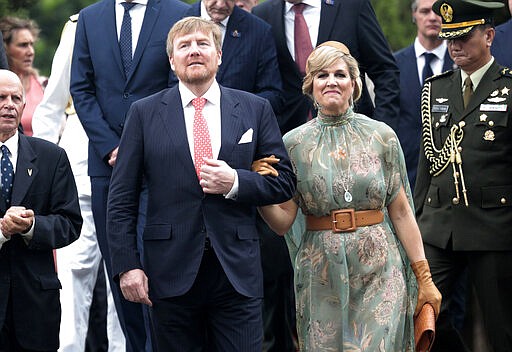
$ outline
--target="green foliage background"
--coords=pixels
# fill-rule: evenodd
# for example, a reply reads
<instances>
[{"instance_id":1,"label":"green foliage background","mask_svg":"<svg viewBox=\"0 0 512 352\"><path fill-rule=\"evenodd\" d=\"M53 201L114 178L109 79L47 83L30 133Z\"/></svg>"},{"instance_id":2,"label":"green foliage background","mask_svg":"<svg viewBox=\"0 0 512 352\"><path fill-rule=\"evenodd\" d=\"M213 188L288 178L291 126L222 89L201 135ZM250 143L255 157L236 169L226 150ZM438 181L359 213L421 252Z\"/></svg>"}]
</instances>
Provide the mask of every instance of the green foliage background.
<instances>
[{"instance_id":1,"label":"green foliage background","mask_svg":"<svg viewBox=\"0 0 512 352\"><path fill-rule=\"evenodd\" d=\"M13 15L30 18L36 21L41 29L40 38L36 45L36 54L35 65L43 75L49 75L54 52L58 44L62 28L69 16L76 13L82 8L96 2L96 0L0 0L0 17L7 15ZM380 24L392 50L395 51L412 43L416 33L415 25L411 21L410 0L371 0ZM508 18L508 13L505 8L498 22L502 22ZM197 0L184 0L185 2L192 3Z\"/></svg>"}]
</instances>

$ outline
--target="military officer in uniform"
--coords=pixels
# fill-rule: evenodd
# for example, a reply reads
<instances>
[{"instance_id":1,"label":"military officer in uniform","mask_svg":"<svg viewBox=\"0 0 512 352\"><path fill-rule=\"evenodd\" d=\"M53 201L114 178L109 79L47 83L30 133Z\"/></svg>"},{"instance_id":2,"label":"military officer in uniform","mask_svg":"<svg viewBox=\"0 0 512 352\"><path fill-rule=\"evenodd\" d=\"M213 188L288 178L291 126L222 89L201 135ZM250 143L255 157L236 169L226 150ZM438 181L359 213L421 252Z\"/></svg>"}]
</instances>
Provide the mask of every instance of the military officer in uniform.
<instances>
[{"instance_id":1,"label":"military officer in uniform","mask_svg":"<svg viewBox=\"0 0 512 352\"><path fill-rule=\"evenodd\" d=\"M440 37L448 40L449 54L459 68L433 77L425 82L421 98L422 142L415 193L417 217L424 241L426 254L435 284L444 296L433 351L466 351L464 343L451 324L447 311L456 279L466 267L469 272L469 280L476 290L476 296L482 311L485 330L494 351L512 351L512 142L512 72L498 64L489 52L494 38L493 12L503 3L472 0L437 0L432 9L443 18Z\"/></svg>"}]
</instances>

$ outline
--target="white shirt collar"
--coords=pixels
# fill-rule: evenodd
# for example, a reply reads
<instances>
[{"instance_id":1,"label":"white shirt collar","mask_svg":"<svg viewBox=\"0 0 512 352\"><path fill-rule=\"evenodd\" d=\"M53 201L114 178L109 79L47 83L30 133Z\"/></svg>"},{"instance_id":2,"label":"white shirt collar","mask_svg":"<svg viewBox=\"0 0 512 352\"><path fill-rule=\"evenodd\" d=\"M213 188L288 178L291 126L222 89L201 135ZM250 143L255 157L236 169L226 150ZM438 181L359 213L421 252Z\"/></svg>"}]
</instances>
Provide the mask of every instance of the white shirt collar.
<instances>
[{"instance_id":1,"label":"white shirt collar","mask_svg":"<svg viewBox=\"0 0 512 352\"><path fill-rule=\"evenodd\" d=\"M414 48L416 56L416 58L418 58L426 52L428 52L432 53L440 60L444 60L444 56L447 49L447 45L445 41L443 41L441 45L430 51L429 51L425 48L423 46L419 41L418 37L416 37L414 44Z\"/></svg>"},{"instance_id":2,"label":"white shirt collar","mask_svg":"<svg viewBox=\"0 0 512 352\"><path fill-rule=\"evenodd\" d=\"M207 101L209 103L216 105L220 105L220 95L221 97L220 87L215 79L212 84L203 96ZM189 105L194 98L197 96L193 93L180 81L178 85L179 92L181 97L182 107L184 108Z\"/></svg>"},{"instance_id":3,"label":"white shirt collar","mask_svg":"<svg viewBox=\"0 0 512 352\"><path fill-rule=\"evenodd\" d=\"M3 143L2 144L6 145L11 155L17 155L18 147L18 142L19 138L18 131L16 131L15 134Z\"/></svg>"},{"instance_id":4,"label":"white shirt collar","mask_svg":"<svg viewBox=\"0 0 512 352\"><path fill-rule=\"evenodd\" d=\"M312 7L321 7L321 4L316 0L304 0L300 2L303 3ZM285 13L287 13L291 11L293 12L292 8L294 4L285 1Z\"/></svg>"}]
</instances>

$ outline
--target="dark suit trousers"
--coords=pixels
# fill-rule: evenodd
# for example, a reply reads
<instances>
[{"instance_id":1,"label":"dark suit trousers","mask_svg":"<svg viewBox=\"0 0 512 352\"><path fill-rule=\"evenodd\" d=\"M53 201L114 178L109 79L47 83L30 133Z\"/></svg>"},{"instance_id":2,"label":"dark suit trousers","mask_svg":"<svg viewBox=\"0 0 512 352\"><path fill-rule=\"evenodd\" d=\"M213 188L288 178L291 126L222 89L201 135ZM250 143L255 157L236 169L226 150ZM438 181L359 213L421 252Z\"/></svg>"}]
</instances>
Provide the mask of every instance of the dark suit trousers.
<instances>
[{"instance_id":1,"label":"dark suit trousers","mask_svg":"<svg viewBox=\"0 0 512 352\"><path fill-rule=\"evenodd\" d=\"M0 330L0 352L57 352L54 350L34 350L26 349L21 346L19 342L19 338L16 334L14 327L14 321L13 314L17 313L13 312L11 298L12 292L10 292L9 296L4 324ZM33 334L38 332L26 332ZM58 336L58 331L56 333Z\"/></svg>"},{"instance_id":2,"label":"dark suit trousers","mask_svg":"<svg viewBox=\"0 0 512 352\"><path fill-rule=\"evenodd\" d=\"M453 325L447 310L450 305L454 286L464 269L468 270L468 283L474 286L476 293L476 297L482 309L484 328L494 351L499 352L512 351L512 251L454 251L450 248L442 249L425 244L425 251L431 270L434 282L443 296L441 311L437 324L436 339L432 352L445 351L455 352L467 350L458 332ZM468 292L472 291L468 287Z\"/></svg>"},{"instance_id":3,"label":"dark suit trousers","mask_svg":"<svg viewBox=\"0 0 512 352\"><path fill-rule=\"evenodd\" d=\"M123 296L119 286L113 279L112 266L106 230L106 218L108 193L110 177L91 177L91 192L92 210L95 223L99 247L105 263L114 301L121 326L125 335L127 352L139 352L147 350L146 341L146 332L145 321L142 304L135 303L127 301Z\"/></svg>"},{"instance_id":4,"label":"dark suit trousers","mask_svg":"<svg viewBox=\"0 0 512 352\"><path fill-rule=\"evenodd\" d=\"M172 352L261 352L262 344L262 299L243 296L236 291L229 281L213 249L210 247L205 250L198 274L191 289L182 296L160 299L153 299L152 315L155 334L159 351Z\"/></svg>"}]
</instances>

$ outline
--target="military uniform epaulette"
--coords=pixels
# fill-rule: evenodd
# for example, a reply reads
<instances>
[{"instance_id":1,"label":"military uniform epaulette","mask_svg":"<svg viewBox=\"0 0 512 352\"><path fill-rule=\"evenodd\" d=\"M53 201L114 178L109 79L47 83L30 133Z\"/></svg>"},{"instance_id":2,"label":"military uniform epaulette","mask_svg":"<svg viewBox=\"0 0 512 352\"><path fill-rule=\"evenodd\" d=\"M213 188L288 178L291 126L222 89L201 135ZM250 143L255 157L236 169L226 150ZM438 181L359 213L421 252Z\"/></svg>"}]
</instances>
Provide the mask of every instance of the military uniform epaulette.
<instances>
[{"instance_id":1,"label":"military uniform epaulette","mask_svg":"<svg viewBox=\"0 0 512 352\"><path fill-rule=\"evenodd\" d=\"M425 82L427 82L435 80L439 78L448 76L455 72L453 71L455 70L450 70L446 71L436 75L434 75L426 79Z\"/></svg>"},{"instance_id":2,"label":"military uniform epaulette","mask_svg":"<svg viewBox=\"0 0 512 352\"><path fill-rule=\"evenodd\" d=\"M70 21L73 22L77 22L79 17L79 14L73 14L75 15L71 15L69 18Z\"/></svg>"},{"instance_id":3,"label":"military uniform epaulette","mask_svg":"<svg viewBox=\"0 0 512 352\"><path fill-rule=\"evenodd\" d=\"M512 78L512 70L510 68L504 67L500 70L500 74L503 76L507 77Z\"/></svg>"}]
</instances>

